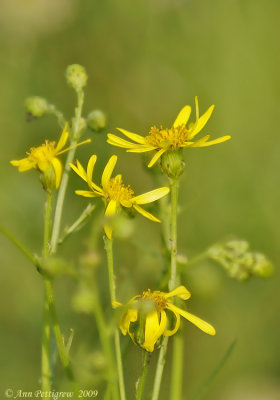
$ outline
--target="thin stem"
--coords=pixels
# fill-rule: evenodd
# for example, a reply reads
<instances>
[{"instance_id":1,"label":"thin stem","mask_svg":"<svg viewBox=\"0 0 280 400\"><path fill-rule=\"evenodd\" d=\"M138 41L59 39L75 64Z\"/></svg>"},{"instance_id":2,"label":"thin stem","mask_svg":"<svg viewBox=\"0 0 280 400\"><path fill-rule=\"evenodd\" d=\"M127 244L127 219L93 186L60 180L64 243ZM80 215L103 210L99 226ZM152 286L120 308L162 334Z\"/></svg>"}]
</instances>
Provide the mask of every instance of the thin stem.
<instances>
[{"instance_id":1,"label":"thin stem","mask_svg":"<svg viewBox=\"0 0 280 400\"><path fill-rule=\"evenodd\" d=\"M112 241L105 236L104 242L105 240L105 248L107 256L107 261L109 281L109 285L111 302L116 301L116 295L115 280L114 273L113 254L113 250ZM122 361L120 344L120 340L118 328L116 327L114 331L114 339L116 356L118 376L119 382L120 396L121 400L126 400L125 389Z\"/></svg>"},{"instance_id":2,"label":"thin stem","mask_svg":"<svg viewBox=\"0 0 280 400\"><path fill-rule=\"evenodd\" d=\"M51 324L49 311L49 307L46 290L45 291L44 295L43 314L42 343L41 363L41 367L42 375L41 382L42 392L44 393L50 391L52 387L52 379L51 356ZM49 242L51 227L51 215L52 211L53 197L52 192L47 191L47 195L44 208L44 234L42 255L44 259L48 256L49 252Z\"/></svg>"},{"instance_id":3,"label":"thin stem","mask_svg":"<svg viewBox=\"0 0 280 400\"><path fill-rule=\"evenodd\" d=\"M138 382L137 381L136 394L136 400L142 400L142 397L146 379L149 363L149 356L148 352L144 350L143 357L143 363L141 375Z\"/></svg>"},{"instance_id":4,"label":"thin stem","mask_svg":"<svg viewBox=\"0 0 280 400\"><path fill-rule=\"evenodd\" d=\"M178 197L178 179L174 179L171 183L171 218L170 241L170 245L171 259L170 270L169 291L175 289L178 282L177 271L177 219ZM161 347L158 360L154 385L153 391L152 400L158 400L159 396L160 388L162 377L166 356L168 344L168 337L164 337ZM174 365L173 363L173 368L177 371L173 371L173 374L177 373L181 374L182 365ZM177 400L178 398L172 397L171 396L172 400ZM176 391L171 386L171 392Z\"/></svg>"},{"instance_id":5,"label":"thin stem","mask_svg":"<svg viewBox=\"0 0 280 400\"><path fill-rule=\"evenodd\" d=\"M183 355L184 345L182 333L180 330L174 337L173 344L172 364L171 377L170 395L170 399L175 400L181 400L182 396L182 383L183 373L182 375L183 370L182 365L183 367Z\"/></svg>"},{"instance_id":6,"label":"thin stem","mask_svg":"<svg viewBox=\"0 0 280 400\"><path fill-rule=\"evenodd\" d=\"M79 397L79 389L74 377L74 376L69 359L67 351L65 346L64 341L58 321L56 311L53 292L52 283L48 278L44 280L47 301L48 303L48 307L51 320L53 327L57 345L58 351L60 358L62 364L65 370L67 376L72 386L74 393L77 398Z\"/></svg>"},{"instance_id":7,"label":"thin stem","mask_svg":"<svg viewBox=\"0 0 280 400\"><path fill-rule=\"evenodd\" d=\"M158 400L159 398L160 389L163 371L165 365L167 349L168 341L169 337L165 336L162 341L161 348L159 355L156 371L155 379L154 381L153 392L151 400Z\"/></svg>"},{"instance_id":8,"label":"thin stem","mask_svg":"<svg viewBox=\"0 0 280 400\"><path fill-rule=\"evenodd\" d=\"M97 325L99 333L100 341L107 359L108 363L109 376L108 377L108 391L110 388L110 392L114 400L119 400L119 394L117 384L116 375L115 371L114 358L110 341L110 338L107 326L105 320L100 300L98 289L96 284L93 288L94 300L94 310L93 310Z\"/></svg>"},{"instance_id":9,"label":"thin stem","mask_svg":"<svg viewBox=\"0 0 280 400\"><path fill-rule=\"evenodd\" d=\"M41 266L39 260L20 242L8 231L2 226L0 224L0 232L1 232L18 248L31 262L40 272Z\"/></svg>"},{"instance_id":10,"label":"thin stem","mask_svg":"<svg viewBox=\"0 0 280 400\"><path fill-rule=\"evenodd\" d=\"M55 253L57 249L58 242L61 222L62 213L65 196L69 178L69 174L70 168L69 164L73 161L75 155L76 149L74 146L68 153L62 178L58 194L55 213L54 220L52 236L51 241L51 253ZM75 110L75 121L73 127L73 136L71 141L70 146L71 147L76 145L80 136L80 122L82 110L84 99L84 92L80 90L77 94L78 98L78 102L77 106Z\"/></svg>"}]
</instances>

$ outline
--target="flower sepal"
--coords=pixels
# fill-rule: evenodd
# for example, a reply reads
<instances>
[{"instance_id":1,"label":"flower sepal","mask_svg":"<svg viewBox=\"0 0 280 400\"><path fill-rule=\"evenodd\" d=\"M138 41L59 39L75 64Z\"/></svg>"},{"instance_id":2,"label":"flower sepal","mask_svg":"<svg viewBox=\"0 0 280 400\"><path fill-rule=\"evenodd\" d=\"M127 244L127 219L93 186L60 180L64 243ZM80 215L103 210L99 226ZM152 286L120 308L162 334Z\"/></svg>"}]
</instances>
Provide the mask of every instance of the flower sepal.
<instances>
[{"instance_id":1,"label":"flower sepal","mask_svg":"<svg viewBox=\"0 0 280 400\"><path fill-rule=\"evenodd\" d=\"M164 153L161 157L160 165L163 172L167 176L172 179L177 179L183 174L185 167L185 162L184 162L182 149L178 149L174 150L171 150Z\"/></svg>"},{"instance_id":2,"label":"flower sepal","mask_svg":"<svg viewBox=\"0 0 280 400\"><path fill-rule=\"evenodd\" d=\"M42 173L40 175L40 180L43 186L43 189L47 192L51 193L52 191L56 189L56 176L55 171L52 165L50 163L45 170L40 172Z\"/></svg>"}]
</instances>

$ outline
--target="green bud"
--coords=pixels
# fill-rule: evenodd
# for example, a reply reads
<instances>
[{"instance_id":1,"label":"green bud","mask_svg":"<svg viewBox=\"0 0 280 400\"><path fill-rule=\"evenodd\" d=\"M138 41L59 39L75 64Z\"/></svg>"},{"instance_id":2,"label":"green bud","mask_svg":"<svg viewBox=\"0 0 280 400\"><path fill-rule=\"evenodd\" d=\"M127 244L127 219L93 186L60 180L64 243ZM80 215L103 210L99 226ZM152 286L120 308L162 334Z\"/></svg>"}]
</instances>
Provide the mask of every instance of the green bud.
<instances>
[{"instance_id":1,"label":"green bud","mask_svg":"<svg viewBox=\"0 0 280 400\"><path fill-rule=\"evenodd\" d=\"M67 67L66 72L66 78L67 82L74 90L78 92L79 91L84 87L86 86L88 77L86 71L84 67L78 64L72 64Z\"/></svg>"},{"instance_id":2,"label":"green bud","mask_svg":"<svg viewBox=\"0 0 280 400\"><path fill-rule=\"evenodd\" d=\"M48 168L43 172L41 172L40 179L42 183L43 187L45 191L49 192L53 191L56 187L56 178L55 171L52 165L50 164Z\"/></svg>"},{"instance_id":3,"label":"green bud","mask_svg":"<svg viewBox=\"0 0 280 400\"><path fill-rule=\"evenodd\" d=\"M49 107L48 103L45 98L35 96L33 97L28 97L25 101L25 108L29 117L39 118L45 115L49 111Z\"/></svg>"},{"instance_id":4,"label":"green bud","mask_svg":"<svg viewBox=\"0 0 280 400\"><path fill-rule=\"evenodd\" d=\"M185 167L185 163L183 159L183 154L182 149L180 149L176 150L166 151L161 157L161 168L164 174L166 174L169 178L176 179L180 177L183 172Z\"/></svg>"},{"instance_id":5,"label":"green bud","mask_svg":"<svg viewBox=\"0 0 280 400\"><path fill-rule=\"evenodd\" d=\"M90 129L95 132L99 132L106 128L107 120L105 113L102 111L97 109L92 111L88 114L87 120L87 124Z\"/></svg>"},{"instance_id":6,"label":"green bud","mask_svg":"<svg viewBox=\"0 0 280 400\"><path fill-rule=\"evenodd\" d=\"M273 274L274 270L274 267L272 263L267 258L264 254L258 253L254 253L254 264L252 269L252 273L257 276L264 277L269 277Z\"/></svg>"}]
</instances>

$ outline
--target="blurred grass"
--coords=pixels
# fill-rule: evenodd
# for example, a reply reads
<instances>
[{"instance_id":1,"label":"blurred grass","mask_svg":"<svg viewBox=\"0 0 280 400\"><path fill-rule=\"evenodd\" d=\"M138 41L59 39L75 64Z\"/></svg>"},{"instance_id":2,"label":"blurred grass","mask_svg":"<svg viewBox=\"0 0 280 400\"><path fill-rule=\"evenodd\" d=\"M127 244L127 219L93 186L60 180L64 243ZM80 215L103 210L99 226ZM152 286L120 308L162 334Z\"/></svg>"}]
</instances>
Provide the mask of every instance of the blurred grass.
<instances>
[{"instance_id":1,"label":"blurred grass","mask_svg":"<svg viewBox=\"0 0 280 400\"><path fill-rule=\"evenodd\" d=\"M1 223L16 234L32 250L40 252L42 233L43 194L35 172L20 174L9 163L10 159L20 158L30 146L40 144L46 138L56 138L60 132L52 118L26 123L23 107L24 98L31 95L43 96L63 110L68 118L72 115L76 97L65 84L64 72L67 65L76 62L85 66L89 75L84 114L95 108L102 108L108 115L110 132L119 126L144 134L152 124L170 125L182 105L194 103L194 96L198 94L202 112L213 102L217 107L206 129L214 138L226 134L232 135L231 141L213 148L185 150L186 174L181 184L180 249L191 256L231 233L249 241L252 248L266 253L278 267L279 213L280 191L279 179L280 161L280 142L276 117L279 106L279 1L247 0L175 0L112 1L70 0L60 8L55 1L48 2L48 23L39 23L46 19L44 1L14 1L4 0L1 9L0 43L1 47L0 72L1 95L0 102L0 122L3 130L0 136ZM242 284L231 280L216 266L205 263L191 269L184 282L193 294L189 309L213 323L218 333L215 338L208 338L189 325L185 326L186 339L184 380L186 384L184 399L193 394L215 367L234 338L239 340L230 360L206 396L207 400L249 400L259 388L268 387L262 400L279 399L280 352L279 347L280 323L277 317L280 303L278 291L280 280L278 268L273 278L266 280L255 280ZM38 388L42 284L40 278L28 263L4 238L0 236L1 272L0 391L8 387L30 390ZM82 382L86 385L94 384L94 370L84 368L98 345L96 327L91 318L73 313L70 307L75 286L69 278L57 281L58 310L65 333L72 327L76 330L72 352ZM127 243L119 242L118 250L119 297L125 301L135 292L154 285L159 275L160 262ZM105 143L105 134L95 136L92 146L79 150L79 158L85 163L93 151L99 155L97 176L111 153L121 154L117 167L139 192L154 187L151 178L142 168L140 157L111 147ZM159 246L159 227L138 218L136 237L144 246ZM66 242L62 254L77 262L89 231L90 225ZM82 201L73 194L74 189L82 186L78 178L72 176L64 218L65 224L82 210ZM139 372L141 358L138 349L133 349L127 360L126 373L130 394L134 389L134 380ZM104 265L100 267L101 282L105 285L106 272ZM168 379L163 382L163 393L168 393ZM109 295L104 287L104 303ZM59 381L59 385L64 389L67 383Z\"/></svg>"}]
</instances>

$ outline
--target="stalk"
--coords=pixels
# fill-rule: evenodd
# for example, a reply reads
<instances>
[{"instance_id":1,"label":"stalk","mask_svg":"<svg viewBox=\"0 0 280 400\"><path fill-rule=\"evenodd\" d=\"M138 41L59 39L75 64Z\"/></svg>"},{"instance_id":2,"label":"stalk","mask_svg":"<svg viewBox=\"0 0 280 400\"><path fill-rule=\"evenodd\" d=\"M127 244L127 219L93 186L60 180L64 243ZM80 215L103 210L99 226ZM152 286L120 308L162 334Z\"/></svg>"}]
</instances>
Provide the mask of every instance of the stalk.
<instances>
[{"instance_id":1,"label":"stalk","mask_svg":"<svg viewBox=\"0 0 280 400\"><path fill-rule=\"evenodd\" d=\"M111 302L116 301L116 293L114 273L113 254L113 250L112 241L105 236L105 248L107 256L108 275L109 279L109 285ZM125 387L124 381L122 361L120 344L120 340L118 328L116 327L114 331L114 339L116 358L117 364L118 378L119 382L120 398L122 400L126 400Z\"/></svg>"},{"instance_id":2,"label":"stalk","mask_svg":"<svg viewBox=\"0 0 280 400\"><path fill-rule=\"evenodd\" d=\"M143 359L143 363L141 375L138 382L137 381L136 396L136 400L142 400L142 397L146 380L147 373L149 364L148 359L149 361L149 356L147 351L144 350Z\"/></svg>"}]
</instances>

